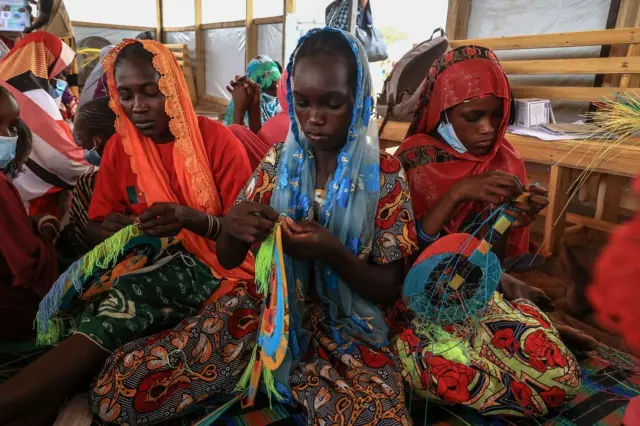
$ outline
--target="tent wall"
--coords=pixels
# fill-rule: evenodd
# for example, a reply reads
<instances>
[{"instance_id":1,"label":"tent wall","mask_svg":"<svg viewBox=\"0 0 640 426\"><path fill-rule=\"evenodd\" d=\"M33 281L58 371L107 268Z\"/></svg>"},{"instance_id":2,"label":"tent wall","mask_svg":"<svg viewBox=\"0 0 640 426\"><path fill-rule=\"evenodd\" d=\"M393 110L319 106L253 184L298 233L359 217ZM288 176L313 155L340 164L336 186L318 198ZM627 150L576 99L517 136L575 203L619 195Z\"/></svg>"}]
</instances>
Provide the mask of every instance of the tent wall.
<instances>
[{"instance_id":1,"label":"tent wall","mask_svg":"<svg viewBox=\"0 0 640 426\"><path fill-rule=\"evenodd\" d=\"M608 16L611 6L611 0L564 0L560 2L553 0L540 0L533 2L529 0L510 0L507 8L503 0L472 0L466 39L481 38L596 30L606 29ZM600 57L601 46L590 46L586 47L498 51L498 58L513 60L565 58L579 58ZM518 76L510 77L511 81L519 85L542 86L594 86L595 75L565 75L561 76ZM588 103L572 102L553 102L555 117L560 121L572 121L577 119L588 110Z\"/></svg>"},{"instance_id":2,"label":"tent wall","mask_svg":"<svg viewBox=\"0 0 640 426\"><path fill-rule=\"evenodd\" d=\"M205 47L205 67L206 71L205 82L205 94L214 97L229 100L230 96L226 88L230 81L234 79L235 75L243 74L245 67L246 37L246 32L245 28L222 28L204 31Z\"/></svg>"},{"instance_id":3,"label":"tent wall","mask_svg":"<svg viewBox=\"0 0 640 426\"><path fill-rule=\"evenodd\" d=\"M74 25L75 36L77 45L81 46L84 39L88 37L95 36L101 37L107 39L112 44L117 44L125 38L134 38L143 31L152 31L155 37L155 28L126 29L120 29L100 27L99 24L90 27L80 25L76 22Z\"/></svg>"}]
</instances>

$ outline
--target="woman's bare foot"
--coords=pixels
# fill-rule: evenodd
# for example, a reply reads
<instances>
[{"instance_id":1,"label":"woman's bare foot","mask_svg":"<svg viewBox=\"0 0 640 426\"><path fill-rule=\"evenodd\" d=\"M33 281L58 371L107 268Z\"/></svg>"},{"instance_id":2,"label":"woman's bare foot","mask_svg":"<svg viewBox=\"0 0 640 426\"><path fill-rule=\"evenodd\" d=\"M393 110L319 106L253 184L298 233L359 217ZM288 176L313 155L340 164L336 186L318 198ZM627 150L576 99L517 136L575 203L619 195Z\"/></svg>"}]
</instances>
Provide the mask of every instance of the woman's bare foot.
<instances>
[{"instance_id":1,"label":"woman's bare foot","mask_svg":"<svg viewBox=\"0 0 640 426\"><path fill-rule=\"evenodd\" d=\"M542 310L545 312L552 312L554 309L554 304L551 298L549 298L543 290L532 286L522 281L517 279L506 273L503 273L500 280L500 288L507 300L511 301L519 299L525 299L531 301Z\"/></svg>"},{"instance_id":2,"label":"woman's bare foot","mask_svg":"<svg viewBox=\"0 0 640 426\"><path fill-rule=\"evenodd\" d=\"M582 318L591 313L592 309L585 296L587 286L591 283L592 277L588 272L579 262L569 247L563 242L559 256L563 269L569 280L567 287L567 306L570 313L577 318Z\"/></svg>"}]
</instances>

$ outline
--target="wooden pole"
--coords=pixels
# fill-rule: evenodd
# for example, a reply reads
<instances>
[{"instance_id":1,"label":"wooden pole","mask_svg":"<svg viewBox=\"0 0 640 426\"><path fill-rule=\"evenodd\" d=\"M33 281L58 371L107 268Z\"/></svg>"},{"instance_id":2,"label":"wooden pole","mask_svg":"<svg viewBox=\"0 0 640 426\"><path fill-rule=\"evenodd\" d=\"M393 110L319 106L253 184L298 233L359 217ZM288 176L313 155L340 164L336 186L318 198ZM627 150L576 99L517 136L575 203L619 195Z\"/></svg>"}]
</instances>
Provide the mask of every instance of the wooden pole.
<instances>
[{"instance_id":1,"label":"wooden pole","mask_svg":"<svg viewBox=\"0 0 640 426\"><path fill-rule=\"evenodd\" d=\"M257 28L254 24L253 20L254 16L254 0L246 0L246 16L245 20L246 40L246 49L245 68L254 57L257 56L257 39L258 37L257 32Z\"/></svg>"},{"instance_id":2,"label":"wooden pole","mask_svg":"<svg viewBox=\"0 0 640 426\"><path fill-rule=\"evenodd\" d=\"M291 14L295 13L296 7L296 1L294 0L284 0L285 8L284 14Z\"/></svg>"},{"instance_id":3,"label":"wooden pole","mask_svg":"<svg viewBox=\"0 0 640 426\"><path fill-rule=\"evenodd\" d=\"M446 29L449 39L454 40L461 40L467 38L468 28L471 12L471 4L472 0L449 0L449 4Z\"/></svg>"},{"instance_id":4,"label":"wooden pole","mask_svg":"<svg viewBox=\"0 0 640 426\"><path fill-rule=\"evenodd\" d=\"M287 15L294 12L290 11L295 9L295 0L283 0L283 12L282 35L282 51L281 64L285 70L287 66L286 49L287 29Z\"/></svg>"},{"instance_id":5,"label":"wooden pole","mask_svg":"<svg viewBox=\"0 0 640 426\"><path fill-rule=\"evenodd\" d=\"M204 97L206 89L205 72L205 57L204 36L204 32L202 28L202 0L194 0L195 4L195 25L196 61L196 88L198 99L202 99Z\"/></svg>"},{"instance_id":6,"label":"wooden pole","mask_svg":"<svg viewBox=\"0 0 640 426\"><path fill-rule=\"evenodd\" d=\"M163 41L163 0L156 0L156 16L157 20L156 29L156 40L162 43Z\"/></svg>"}]
</instances>

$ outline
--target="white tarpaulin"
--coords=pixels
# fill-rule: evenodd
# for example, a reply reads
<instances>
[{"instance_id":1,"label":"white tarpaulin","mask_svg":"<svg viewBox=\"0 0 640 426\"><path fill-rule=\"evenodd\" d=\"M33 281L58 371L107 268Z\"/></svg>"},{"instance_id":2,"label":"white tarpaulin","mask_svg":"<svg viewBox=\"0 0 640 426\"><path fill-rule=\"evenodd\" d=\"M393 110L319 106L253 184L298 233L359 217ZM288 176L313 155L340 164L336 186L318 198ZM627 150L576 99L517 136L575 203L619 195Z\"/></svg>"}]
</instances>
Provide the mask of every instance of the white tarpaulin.
<instances>
[{"instance_id":1,"label":"white tarpaulin","mask_svg":"<svg viewBox=\"0 0 640 426\"><path fill-rule=\"evenodd\" d=\"M284 66L283 49L283 44L282 40L283 34L283 24L265 24L263 25L258 25L258 40L257 51L258 55L266 55Z\"/></svg>"},{"instance_id":2,"label":"white tarpaulin","mask_svg":"<svg viewBox=\"0 0 640 426\"><path fill-rule=\"evenodd\" d=\"M101 1L79 0L64 0L64 2L70 17L73 21L77 21L135 26L156 27L156 0L115 0Z\"/></svg>"},{"instance_id":3,"label":"white tarpaulin","mask_svg":"<svg viewBox=\"0 0 640 426\"><path fill-rule=\"evenodd\" d=\"M203 0L202 5L202 15L203 23L210 23L227 22L245 20L246 10L246 2L243 0ZM263 0L257 0L258 3Z\"/></svg>"},{"instance_id":4,"label":"white tarpaulin","mask_svg":"<svg viewBox=\"0 0 640 426\"><path fill-rule=\"evenodd\" d=\"M188 48L191 64L193 71L195 77L196 73L196 50L195 35L195 31L187 31L183 32L168 32L164 33L164 42L167 44L186 44Z\"/></svg>"},{"instance_id":5,"label":"white tarpaulin","mask_svg":"<svg viewBox=\"0 0 640 426\"><path fill-rule=\"evenodd\" d=\"M579 31L600 30L605 29L611 0L540 0L536 1L526 0L473 0L468 32L468 39L508 36L529 35ZM560 48L500 51L495 53L502 59L578 58L599 57L601 46L590 47ZM593 86L594 75L574 75L544 76L511 76L509 80L519 85L580 86ZM553 102L556 119L563 120L574 120L586 110L587 104L575 102Z\"/></svg>"},{"instance_id":6,"label":"white tarpaulin","mask_svg":"<svg viewBox=\"0 0 640 426\"><path fill-rule=\"evenodd\" d=\"M195 4L193 1L177 0L163 0L162 10L163 12L163 27L182 27L195 25Z\"/></svg>"},{"instance_id":7,"label":"white tarpaulin","mask_svg":"<svg viewBox=\"0 0 640 426\"><path fill-rule=\"evenodd\" d=\"M245 61L246 41L246 33L245 28L225 28L205 31L205 52L206 86L206 94L230 99L231 97L226 88L230 81L234 79L235 75L242 75L246 73Z\"/></svg>"}]
</instances>

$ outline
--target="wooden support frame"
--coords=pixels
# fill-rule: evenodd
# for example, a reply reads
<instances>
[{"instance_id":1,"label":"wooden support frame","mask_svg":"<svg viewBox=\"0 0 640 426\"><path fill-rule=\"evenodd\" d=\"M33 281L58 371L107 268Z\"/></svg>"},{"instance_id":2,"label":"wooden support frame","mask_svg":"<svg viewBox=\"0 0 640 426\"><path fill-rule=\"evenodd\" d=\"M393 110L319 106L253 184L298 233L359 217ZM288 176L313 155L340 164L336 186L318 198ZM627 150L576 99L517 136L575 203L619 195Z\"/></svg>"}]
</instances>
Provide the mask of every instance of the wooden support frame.
<instances>
[{"instance_id":1,"label":"wooden support frame","mask_svg":"<svg viewBox=\"0 0 640 426\"><path fill-rule=\"evenodd\" d=\"M545 219L544 231L545 239L541 251L544 256L551 256L557 253L560 247L561 240L563 236L566 224L566 212L565 207L568 201L568 191L571 183L570 176L571 169L561 166L551 166L551 171L549 187L549 202Z\"/></svg>"},{"instance_id":2,"label":"wooden support frame","mask_svg":"<svg viewBox=\"0 0 640 426\"><path fill-rule=\"evenodd\" d=\"M124 30L139 31L141 32L146 31L156 31L157 29L156 27L136 26L110 24L90 22L80 21L72 21L72 25L75 27L95 28L104 29Z\"/></svg>"},{"instance_id":3,"label":"wooden support frame","mask_svg":"<svg viewBox=\"0 0 640 426\"><path fill-rule=\"evenodd\" d=\"M359 2L358 0L349 0L349 8L348 25L348 29L351 34L355 34L355 31L357 23L357 17Z\"/></svg>"},{"instance_id":4,"label":"wooden support frame","mask_svg":"<svg viewBox=\"0 0 640 426\"><path fill-rule=\"evenodd\" d=\"M214 23L202 24L201 26L202 30L209 30L227 28L244 28L246 23L245 19L240 21L234 21Z\"/></svg>"},{"instance_id":5,"label":"wooden support frame","mask_svg":"<svg viewBox=\"0 0 640 426\"><path fill-rule=\"evenodd\" d=\"M254 23L254 0L246 0L246 16L245 20L246 40L246 45L245 68L247 67L249 63L257 54L258 47L257 46L258 42L258 38L257 27Z\"/></svg>"},{"instance_id":6,"label":"wooden support frame","mask_svg":"<svg viewBox=\"0 0 640 426\"><path fill-rule=\"evenodd\" d=\"M196 90L198 99L202 99L206 93L205 57L204 33L202 27L202 0L194 0L195 20L195 27L196 59L195 57L196 65Z\"/></svg>"},{"instance_id":7,"label":"wooden support frame","mask_svg":"<svg viewBox=\"0 0 640 426\"><path fill-rule=\"evenodd\" d=\"M182 32L193 31L197 30L195 25L190 25L192 26L174 27L163 27L163 31L164 33L171 32Z\"/></svg>"},{"instance_id":8,"label":"wooden support frame","mask_svg":"<svg viewBox=\"0 0 640 426\"><path fill-rule=\"evenodd\" d=\"M467 38L468 27L471 14L472 0L449 0L446 28L448 37L451 40L462 40Z\"/></svg>"},{"instance_id":9,"label":"wooden support frame","mask_svg":"<svg viewBox=\"0 0 640 426\"><path fill-rule=\"evenodd\" d=\"M156 19L157 23L156 32L156 40L162 43L164 41L163 30L163 0L156 0Z\"/></svg>"}]
</instances>

